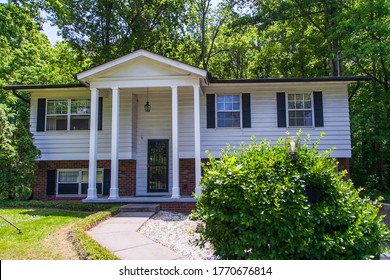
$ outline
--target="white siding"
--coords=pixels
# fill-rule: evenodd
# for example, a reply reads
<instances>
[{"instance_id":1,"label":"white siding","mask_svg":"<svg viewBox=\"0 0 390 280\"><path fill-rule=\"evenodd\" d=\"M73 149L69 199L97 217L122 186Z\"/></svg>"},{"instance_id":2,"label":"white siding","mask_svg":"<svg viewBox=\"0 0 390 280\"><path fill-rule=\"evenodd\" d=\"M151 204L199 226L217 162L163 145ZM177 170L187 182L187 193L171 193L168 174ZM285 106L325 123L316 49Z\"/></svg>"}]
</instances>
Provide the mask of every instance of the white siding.
<instances>
[{"instance_id":1,"label":"white siding","mask_svg":"<svg viewBox=\"0 0 390 280\"><path fill-rule=\"evenodd\" d=\"M304 83L306 84L256 85L224 85L214 84L204 88L205 94L201 95L201 156L206 157L205 151L208 150L218 157L221 149L225 148L227 144L238 146L243 141L249 144L253 135L260 141L265 138L274 142L288 131L295 137L298 128L277 128L276 92L302 92L323 91L323 101L324 127L316 128L307 128L303 129L303 135L309 134L314 141L322 131L326 133L319 146L320 150L336 148L332 157L351 157L351 144L347 89L346 84L318 83ZM137 195L146 195L147 173L147 147L148 139L168 139L170 144L169 151L169 190L171 193L172 183L171 138L172 133L171 88L150 88L149 99L152 109L149 113L144 112L144 105L146 101L146 89L120 89L120 116L119 159L137 159ZM88 160L89 142L89 131L58 131L36 132L37 98L59 99L64 98L90 98L90 89L57 89L51 90L33 91L31 101L31 130L34 135L35 143L42 153L41 160ZM226 128L206 129L206 93L234 93L239 94L244 92L251 93L251 128ZM179 158L194 158L194 120L193 87L179 87ZM98 159L111 159L111 90L101 90L99 95L103 97L103 130L98 132Z\"/></svg>"},{"instance_id":2,"label":"white siding","mask_svg":"<svg viewBox=\"0 0 390 280\"><path fill-rule=\"evenodd\" d=\"M299 129L295 128L277 128L276 92L302 92L323 91L323 103L324 127L302 129L302 139L309 133L313 142L317 139L322 131L326 133L319 145L319 150L325 150L334 147L337 149L330 155L333 157L351 157L351 148L350 129L347 88L339 85L335 86L303 85L294 85L292 86L274 87L270 89L253 88L247 89L244 87L237 91L226 88L220 88L216 87L207 89L207 92L214 93L240 93L242 92L251 93L251 113L252 119L251 128L226 128L206 129L206 97L202 95L201 102L201 149L203 152L207 150L217 157L220 155L220 150L228 144L232 146L239 146L243 141L250 144L252 136L256 136L257 140L260 141L265 138L274 142L281 136L286 136L286 132L290 132L290 136L295 136Z\"/></svg>"},{"instance_id":3,"label":"white siding","mask_svg":"<svg viewBox=\"0 0 390 280\"><path fill-rule=\"evenodd\" d=\"M38 98L56 99L71 98L90 98L90 91L87 89L69 89L67 90L58 90L54 91L44 90L32 93L31 102L31 111L30 115L31 131L33 133L35 145L41 150L41 160L88 160L89 146L89 131L52 131L36 132L37 110L37 104ZM132 109L132 96L124 90L121 94L120 103L121 101L119 148L119 159L130 159L131 155L132 135L131 137ZM100 96L103 96L103 130L98 132L98 159L111 159L111 123L112 99L111 91L101 91Z\"/></svg>"},{"instance_id":4,"label":"white siding","mask_svg":"<svg viewBox=\"0 0 390 280\"><path fill-rule=\"evenodd\" d=\"M171 88L163 91L149 91L149 100L151 107L151 112L144 112L144 105L146 102L146 94L138 94L137 96L138 102L137 111L137 159L136 168L137 172L136 179L136 193L138 196L147 195L147 151L148 139L165 139L169 140L169 192L171 192L172 186L172 160L171 156L172 150L171 144L172 126L172 118L171 109L172 105L171 96ZM160 193L153 193L153 195L157 195Z\"/></svg>"}]
</instances>

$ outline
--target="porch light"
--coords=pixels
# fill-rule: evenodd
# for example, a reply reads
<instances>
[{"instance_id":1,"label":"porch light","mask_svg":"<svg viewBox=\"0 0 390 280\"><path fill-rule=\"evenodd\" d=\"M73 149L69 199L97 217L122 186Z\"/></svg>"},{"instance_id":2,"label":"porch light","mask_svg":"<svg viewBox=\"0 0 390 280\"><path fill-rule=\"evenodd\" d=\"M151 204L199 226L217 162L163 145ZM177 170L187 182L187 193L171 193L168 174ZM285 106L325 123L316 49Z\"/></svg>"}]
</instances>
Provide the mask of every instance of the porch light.
<instances>
[{"instance_id":1,"label":"porch light","mask_svg":"<svg viewBox=\"0 0 390 280\"><path fill-rule=\"evenodd\" d=\"M293 139L290 143L290 149L291 163L295 165L296 163L296 144Z\"/></svg>"},{"instance_id":2,"label":"porch light","mask_svg":"<svg viewBox=\"0 0 390 280\"><path fill-rule=\"evenodd\" d=\"M147 89L147 101L145 105L144 106L144 111L146 112L150 112L151 110L151 105L149 104L148 97L148 87Z\"/></svg>"}]
</instances>

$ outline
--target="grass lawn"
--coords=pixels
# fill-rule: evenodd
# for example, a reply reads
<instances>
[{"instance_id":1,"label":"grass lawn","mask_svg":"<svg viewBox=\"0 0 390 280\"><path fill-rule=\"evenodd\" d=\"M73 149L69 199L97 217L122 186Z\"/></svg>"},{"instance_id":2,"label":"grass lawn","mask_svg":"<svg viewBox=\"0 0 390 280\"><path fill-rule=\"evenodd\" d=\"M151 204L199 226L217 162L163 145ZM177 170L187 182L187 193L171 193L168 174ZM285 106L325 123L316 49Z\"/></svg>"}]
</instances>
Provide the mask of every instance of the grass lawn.
<instances>
[{"instance_id":1,"label":"grass lawn","mask_svg":"<svg viewBox=\"0 0 390 280\"><path fill-rule=\"evenodd\" d=\"M23 234L18 234L18 231L0 218L0 259L33 259L37 260L44 259L77 259L77 254L71 250L71 242L67 240L67 232L64 231L65 228L91 214L90 212L78 211L72 211L53 209L27 208L16 208L14 209L0 209L0 215L13 223L22 230Z\"/></svg>"}]
</instances>

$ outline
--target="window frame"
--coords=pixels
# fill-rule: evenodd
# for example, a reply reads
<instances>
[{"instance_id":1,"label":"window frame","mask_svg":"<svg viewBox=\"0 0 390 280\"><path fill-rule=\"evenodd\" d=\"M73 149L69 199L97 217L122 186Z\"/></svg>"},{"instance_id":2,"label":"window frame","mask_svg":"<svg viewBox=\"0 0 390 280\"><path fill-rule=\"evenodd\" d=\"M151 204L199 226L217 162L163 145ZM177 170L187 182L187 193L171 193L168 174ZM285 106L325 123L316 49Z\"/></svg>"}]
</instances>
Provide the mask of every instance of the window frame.
<instances>
[{"instance_id":1,"label":"window frame","mask_svg":"<svg viewBox=\"0 0 390 280\"><path fill-rule=\"evenodd\" d=\"M312 92L286 92L286 99L285 103L286 111L286 123L288 128L314 128L315 126L315 118L314 113L315 115L314 106L314 93ZM289 95L297 95L299 94L310 94L310 102L311 108L309 109L289 109ZM311 111L311 125L301 125L303 126L298 125L294 126L295 125L290 125L290 121L289 114L290 111Z\"/></svg>"},{"instance_id":2,"label":"window frame","mask_svg":"<svg viewBox=\"0 0 390 280\"><path fill-rule=\"evenodd\" d=\"M219 94L215 94L215 127L219 129L241 129L242 127L242 115L243 111L242 104L242 94L238 93L221 93ZM225 127L227 126L219 126L218 117L218 113L222 112L220 113L229 112L239 112L239 126ZM218 97L220 97L221 96L238 96L239 100L239 110L219 110L218 107Z\"/></svg>"},{"instance_id":3,"label":"window frame","mask_svg":"<svg viewBox=\"0 0 390 280\"><path fill-rule=\"evenodd\" d=\"M89 170L85 168L83 169L57 169L56 176L56 197L85 197L88 195L86 194L82 194L82 184L89 183L82 180L82 173L86 171L88 172ZM59 194L59 184L67 184L63 182L61 183L59 182L60 178L60 172L78 172L78 183L74 182L73 184L78 184L78 193L76 194ZM96 184L101 183L102 185L102 193L98 193L101 194L103 193L104 175L104 169L102 168L97 168L96 172L101 172L102 174L102 178L101 182L96 181Z\"/></svg>"},{"instance_id":4,"label":"window frame","mask_svg":"<svg viewBox=\"0 0 390 280\"><path fill-rule=\"evenodd\" d=\"M72 116L89 116L89 127L90 127L91 115L91 108L90 106L89 113L90 114L78 114L72 113L72 101L78 101L87 100L91 105L91 101L90 98L66 98L62 99L48 99L46 100L45 117L45 131L52 131L50 132L57 131L61 132L68 131L90 131L90 128L88 129L71 129L71 124ZM56 116L65 116L66 118L67 127L65 130L55 129L48 129L48 121L49 117L54 117ZM67 113L65 114L50 114L48 113L48 109L49 103L55 101L66 101L67 103Z\"/></svg>"}]
</instances>

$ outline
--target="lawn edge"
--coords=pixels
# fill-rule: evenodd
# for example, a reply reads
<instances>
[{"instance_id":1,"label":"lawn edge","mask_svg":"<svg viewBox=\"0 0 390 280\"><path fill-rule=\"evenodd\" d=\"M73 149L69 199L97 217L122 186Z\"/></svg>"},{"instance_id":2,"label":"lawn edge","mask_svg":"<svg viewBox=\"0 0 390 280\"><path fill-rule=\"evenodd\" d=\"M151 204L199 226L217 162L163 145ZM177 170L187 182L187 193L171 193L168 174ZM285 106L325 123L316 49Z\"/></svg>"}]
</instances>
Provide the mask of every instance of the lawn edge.
<instances>
[{"instance_id":1,"label":"lawn edge","mask_svg":"<svg viewBox=\"0 0 390 280\"><path fill-rule=\"evenodd\" d=\"M117 214L121 210L119 205L110 208L104 211L100 211L89 216L81 220L76 222L71 226L70 230L69 235L72 241L74 247L81 260L119 260L119 258L113 254L113 253L97 242L89 235L88 235L87 231L95 226L101 222Z\"/></svg>"}]
</instances>

